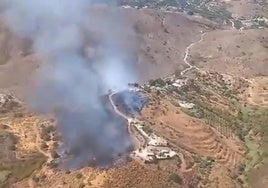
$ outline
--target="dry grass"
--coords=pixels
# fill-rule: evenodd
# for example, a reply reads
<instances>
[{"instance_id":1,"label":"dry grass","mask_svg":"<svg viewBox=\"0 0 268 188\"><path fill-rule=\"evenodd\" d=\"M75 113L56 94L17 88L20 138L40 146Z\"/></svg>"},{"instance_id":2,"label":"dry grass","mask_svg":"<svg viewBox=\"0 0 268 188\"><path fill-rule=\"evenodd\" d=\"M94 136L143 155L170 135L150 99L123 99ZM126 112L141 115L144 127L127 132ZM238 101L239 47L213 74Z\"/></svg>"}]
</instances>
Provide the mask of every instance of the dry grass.
<instances>
[{"instance_id":1,"label":"dry grass","mask_svg":"<svg viewBox=\"0 0 268 188\"><path fill-rule=\"evenodd\" d=\"M268 78L266 77L256 77L250 81L252 81L252 82L246 94L247 94L247 98L249 103L253 105L256 105L264 107L268 107Z\"/></svg>"},{"instance_id":2,"label":"dry grass","mask_svg":"<svg viewBox=\"0 0 268 188\"><path fill-rule=\"evenodd\" d=\"M233 17L235 18L239 18L243 17L246 18L250 18L251 16L258 15L260 16L263 15L262 10L263 7L260 5L256 3L254 3L254 1L241 0L239 1L234 1L230 0L232 1L226 1L228 11L230 11L231 12Z\"/></svg>"},{"instance_id":3,"label":"dry grass","mask_svg":"<svg viewBox=\"0 0 268 188\"><path fill-rule=\"evenodd\" d=\"M133 162L128 164L127 165L111 171L111 176L104 186L105 187L118 187L122 188L127 187L133 188L148 187L156 188L167 187L178 187L178 185L171 184L173 183L168 181L170 180L169 179L168 174L162 171L145 168L137 163Z\"/></svg>"},{"instance_id":4,"label":"dry grass","mask_svg":"<svg viewBox=\"0 0 268 188\"><path fill-rule=\"evenodd\" d=\"M190 53L191 55L190 62L205 70L213 71L239 76L243 76L247 77L261 75L268 75L267 55L268 49L268 39L267 35L268 29L261 29L263 30L258 30L232 31L228 30L222 31L215 31L207 33L203 41L199 43L193 47Z\"/></svg>"}]
</instances>

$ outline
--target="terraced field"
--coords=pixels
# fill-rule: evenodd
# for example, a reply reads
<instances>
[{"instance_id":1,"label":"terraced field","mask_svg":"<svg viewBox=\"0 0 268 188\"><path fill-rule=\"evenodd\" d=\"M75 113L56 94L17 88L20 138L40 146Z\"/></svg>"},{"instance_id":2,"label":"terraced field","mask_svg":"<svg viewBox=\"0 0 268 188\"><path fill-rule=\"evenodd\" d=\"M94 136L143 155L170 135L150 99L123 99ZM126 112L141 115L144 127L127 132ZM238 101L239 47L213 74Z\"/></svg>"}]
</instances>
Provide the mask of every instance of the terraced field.
<instances>
[{"instance_id":1,"label":"terraced field","mask_svg":"<svg viewBox=\"0 0 268 188\"><path fill-rule=\"evenodd\" d=\"M191 117L185 114L179 109L168 102L164 100L161 106L165 106L164 110L157 107L155 103L148 106L143 110L143 117L152 124L152 129L159 133L167 139L173 144L179 147L198 155L202 157L212 157L218 163L228 168L234 168L244 160L244 149L241 143L235 136L227 138L223 136L214 129L207 125L201 120Z\"/></svg>"}]
</instances>

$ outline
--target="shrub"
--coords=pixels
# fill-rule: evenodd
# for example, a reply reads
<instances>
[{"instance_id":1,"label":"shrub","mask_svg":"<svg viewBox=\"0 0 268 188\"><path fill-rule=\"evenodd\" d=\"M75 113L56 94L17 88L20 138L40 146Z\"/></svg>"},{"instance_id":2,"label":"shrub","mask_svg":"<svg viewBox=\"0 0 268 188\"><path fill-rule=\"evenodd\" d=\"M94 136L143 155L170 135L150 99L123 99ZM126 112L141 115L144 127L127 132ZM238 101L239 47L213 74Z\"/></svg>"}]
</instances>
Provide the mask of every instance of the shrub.
<instances>
[{"instance_id":1,"label":"shrub","mask_svg":"<svg viewBox=\"0 0 268 188\"><path fill-rule=\"evenodd\" d=\"M51 168L57 168L58 167L58 163L54 161L50 161L52 162L48 163L48 166Z\"/></svg>"},{"instance_id":2,"label":"shrub","mask_svg":"<svg viewBox=\"0 0 268 188\"><path fill-rule=\"evenodd\" d=\"M51 154L54 159L59 158L61 156L55 151L53 151L52 154Z\"/></svg>"},{"instance_id":3,"label":"shrub","mask_svg":"<svg viewBox=\"0 0 268 188\"><path fill-rule=\"evenodd\" d=\"M183 179L177 174L174 173L170 175L169 180L181 185L182 185L183 181Z\"/></svg>"},{"instance_id":4,"label":"shrub","mask_svg":"<svg viewBox=\"0 0 268 188\"><path fill-rule=\"evenodd\" d=\"M42 142L41 147L43 149L47 149L48 147L48 145L44 142Z\"/></svg>"},{"instance_id":5,"label":"shrub","mask_svg":"<svg viewBox=\"0 0 268 188\"><path fill-rule=\"evenodd\" d=\"M34 175L32 179L34 182L38 183L40 179L36 176Z\"/></svg>"},{"instance_id":6,"label":"shrub","mask_svg":"<svg viewBox=\"0 0 268 188\"><path fill-rule=\"evenodd\" d=\"M78 173L77 175L76 173L76 178L79 179L81 179L83 177L82 173Z\"/></svg>"},{"instance_id":7,"label":"shrub","mask_svg":"<svg viewBox=\"0 0 268 188\"><path fill-rule=\"evenodd\" d=\"M194 15L194 12L190 10L190 11L187 12L188 15Z\"/></svg>"},{"instance_id":8,"label":"shrub","mask_svg":"<svg viewBox=\"0 0 268 188\"><path fill-rule=\"evenodd\" d=\"M84 188L85 186L84 182L83 184L82 182L79 186L79 188Z\"/></svg>"},{"instance_id":9,"label":"shrub","mask_svg":"<svg viewBox=\"0 0 268 188\"><path fill-rule=\"evenodd\" d=\"M149 80L149 84L152 86L161 86L159 87L164 86L166 85L166 84L164 80L160 78L159 78L155 80Z\"/></svg>"}]
</instances>

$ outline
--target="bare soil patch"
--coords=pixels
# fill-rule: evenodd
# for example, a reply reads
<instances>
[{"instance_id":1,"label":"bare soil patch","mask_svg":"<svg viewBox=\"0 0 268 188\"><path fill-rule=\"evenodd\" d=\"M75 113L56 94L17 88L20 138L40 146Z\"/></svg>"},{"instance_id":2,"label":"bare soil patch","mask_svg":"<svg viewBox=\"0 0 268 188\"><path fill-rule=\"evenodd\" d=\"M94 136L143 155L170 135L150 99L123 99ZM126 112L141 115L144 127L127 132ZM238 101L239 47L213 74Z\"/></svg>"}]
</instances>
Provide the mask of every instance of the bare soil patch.
<instances>
[{"instance_id":1,"label":"bare soil patch","mask_svg":"<svg viewBox=\"0 0 268 188\"><path fill-rule=\"evenodd\" d=\"M259 105L257 106L267 107L268 105L268 78L266 77L255 77L255 78L251 80L251 84L248 89L247 94L247 98L249 103L253 105Z\"/></svg>"}]
</instances>

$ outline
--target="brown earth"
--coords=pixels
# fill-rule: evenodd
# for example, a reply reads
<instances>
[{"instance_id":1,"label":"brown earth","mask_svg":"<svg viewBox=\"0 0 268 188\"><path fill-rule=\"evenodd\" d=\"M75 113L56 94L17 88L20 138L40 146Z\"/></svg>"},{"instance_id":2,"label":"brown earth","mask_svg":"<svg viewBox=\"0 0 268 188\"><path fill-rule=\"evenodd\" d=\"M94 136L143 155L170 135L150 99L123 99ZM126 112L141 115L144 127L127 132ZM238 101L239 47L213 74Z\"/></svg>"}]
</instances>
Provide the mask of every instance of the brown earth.
<instances>
[{"instance_id":1,"label":"brown earth","mask_svg":"<svg viewBox=\"0 0 268 188\"><path fill-rule=\"evenodd\" d=\"M206 30L206 26L194 21L191 21L185 17L181 14L174 14L157 12L149 10L147 10L142 13L144 14L139 14L135 11L131 11L131 14L133 14L132 19L134 18L135 27L141 41L139 49L138 63L142 77L146 79L157 78L174 72L177 68L183 69L185 66L183 60L184 55L186 47L191 43L197 41L201 35L200 31Z\"/></svg>"},{"instance_id":2,"label":"brown earth","mask_svg":"<svg viewBox=\"0 0 268 188\"><path fill-rule=\"evenodd\" d=\"M227 167L232 168L244 160L244 156L243 148L239 142L234 136L227 138L225 138L218 133L213 129L202 121L198 119L189 116L185 114L177 107L166 101L161 101L160 105L150 105L143 109L142 115L146 120L152 124L152 129L153 129L162 135L167 138L173 143L201 156L212 157L216 159L219 163L223 164Z\"/></svg>"},{"instance_id":3,"label":"brown earth","mask_svg":"<svg viewBox=\"0 0 268 188\"><path fill-rule=\"evenodd\" d=\"M4 118L0 120L0 123L8 126L9 131L10 131L16 136L20 139L19 140L17 144L17 148L16 151L20 157L20 154L24 154L22 156L26 154L30 154L31 153L36 152L37 148L35 141L36 139L36 135L34 129L34 124L36 127L36 121L40 121L34 117L30 117L18 118L10 117L12 118Z\"/></svg>"},{"instance_id":4,"label":"brown earth","mask_svg":"<svg viewBox=\"0 0 268 188\"><path fill-rule=\"evenodd\" d=\"M268 37L267 35L268 29L261 29L259 30L254 30L236 31L232 30L218 31L213 31L208 33L204 36L204 40L200 42L191 48L189 62L190 62L203 70L207 70L239 76L250 77L261 75L268 75L268 60L267 56L268 50Z\"/></svg>"},{"instance_id":5,"label":"brown earth","mask_svg":"<svg viewBox=\"0 0 268 188\"><path fill-rule=\"evenodd\" d=\"M266 77L256 77L253 79L251 79L251 83L246 94L248 96L246 96L248 100L249 104L261 106L266 107L268 106L268 78Z\"/></svg>"},{"instance_id":6,"label":"brown earth","mask_svg":"<svg viewBox=\"0 0 268 188\"><path fill-rule=\"evenodd\" d=\"M263 16L263 10L262 12L263 7L259 4L253 1L245 0L227 0L223 2L227 3L226 4L227 10L231 12L232 13L232 17L237 18L250 18L254 16Z\"/></svg>"},{"instance_id":7,"label":"brown earth","mask_svg":"<svg viewBox=\"0 0 268 188\"><path fill-rule=\"evenodd\" d=\"M38 187L42 187L46 188L53 187L65 187L67 186L73 188L87 187L95 188L102 187L105 181L106 181L108 177L105 172L101 172L97 170L91 169L93 168L83 168L82 170L68 171L64 171L54 170L45 166L44 167L29 178L25 179L24 180L13 185L14 188L18 188L25 187L29 188Z\"/></svg>"},{"instance_id":8,"label":"brown earth","mask_svg":"<svg viewBox=\"0 0 268 188\"><path fill-rule=\"evenodd\" d=\"M168 187L178 187L178 185L175 185L170 182L169 182L167 173L163 171L145 168L137 163L136 162L132 162L127 165L111 171L110 173L112 174L110 179L108 180L104 186L105 187L118 187L122 188L127 187L137 188L142 187L151 187L155 188Z\"/></svg>"},{"instance_id":9,"label":"brown earth","mask_svg":"<svg viewBox=\"0 0 268 188\"><path fill-rule=\"evenodd\" d=\"M261 165L258 167L252 170L249 176L249 185L253 188L265 188L267 187L268 179L268 175L267 175L268 173L267 158L265 162L264 160L264 164L266 165Z\"/></svg>"},{"instance_id":10,"label":"brown earth","mask_svg":"<svg viewBox=\"0 0 268 188\"><path fill-rule=\"evenodd\" d=\"M217 165L215 166L214 166L210 174L209 179L210 182L209 187L229 188L237 188L237 187L234 181L229 175L227 170L221 166Z\"/></svg>"}]
</instances>

